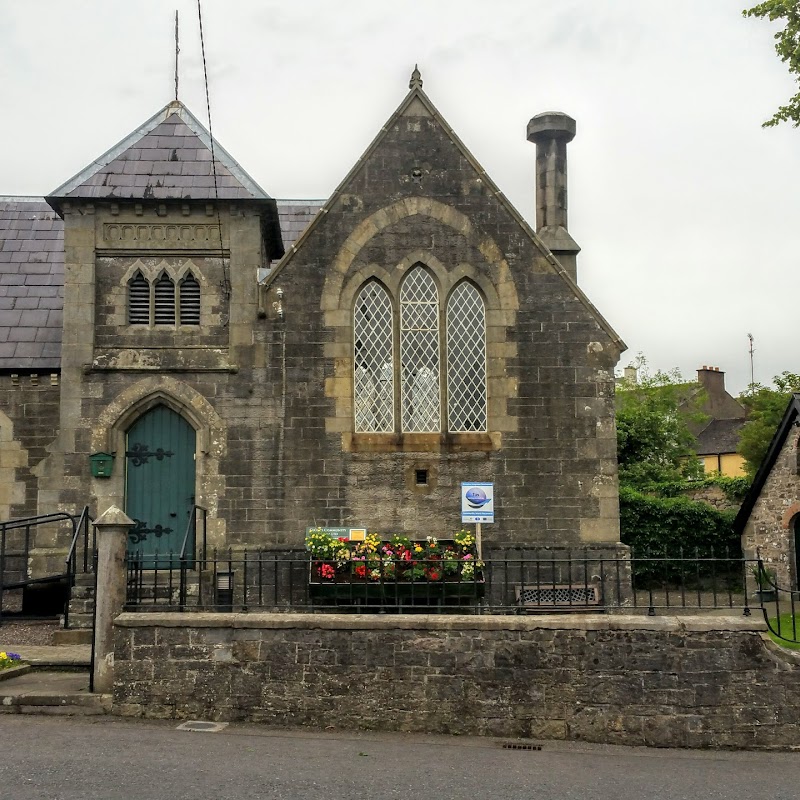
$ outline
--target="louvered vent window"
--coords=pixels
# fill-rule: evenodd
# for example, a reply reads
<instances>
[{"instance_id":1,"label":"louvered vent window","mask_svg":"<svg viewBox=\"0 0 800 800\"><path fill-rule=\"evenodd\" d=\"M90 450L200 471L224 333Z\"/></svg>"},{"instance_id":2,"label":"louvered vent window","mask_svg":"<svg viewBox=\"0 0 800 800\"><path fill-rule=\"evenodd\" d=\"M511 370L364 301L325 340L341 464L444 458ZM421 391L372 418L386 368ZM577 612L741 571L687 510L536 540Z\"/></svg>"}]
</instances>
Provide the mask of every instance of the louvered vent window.
<instances>
[{"instance_id":1,"label":"louvered vent window","mask_svg":"<svg viewBox=\"0 0 800 800\"><path fill-rule=\"evenodd\" d=\"M155 283L155 325L171 325L175 323L175 287L173 281L164 273Z\"/></svg>"},{"instance_id":2,"label":"louvered vent window","mask_svg":"<svg viewBox=\"0 0 800 800\"><path fill-rule=\"evenodd\" d=\"M476 287L467 282L462 282L453 291L447 305L447 375L448 397L448 427L450 432L486 431L487 427L486 360L485 310L483 300Z\"/></svg>"},{"instance_id":3,"label":"louvered vent window","mask_svg":"<svg viewBox=\"0 0 800 800\"><path fill-rule=\"evenodd\" d=\"M140 272L137 272L129 283L128 290L128 309L129 323L132 325L148 325L150 321L150 285Z\"/></svg>"},{"instance_id":4,"label":"louvered vent window","mask_svg":"<svg viewBox=\"0 0 800 800\"><path fill-rule=\"evenodd\" d=\"M190 272L184 279L180 285L180 325L200 325L200 286L198 282Z\"/></svg>"}]
</instances>

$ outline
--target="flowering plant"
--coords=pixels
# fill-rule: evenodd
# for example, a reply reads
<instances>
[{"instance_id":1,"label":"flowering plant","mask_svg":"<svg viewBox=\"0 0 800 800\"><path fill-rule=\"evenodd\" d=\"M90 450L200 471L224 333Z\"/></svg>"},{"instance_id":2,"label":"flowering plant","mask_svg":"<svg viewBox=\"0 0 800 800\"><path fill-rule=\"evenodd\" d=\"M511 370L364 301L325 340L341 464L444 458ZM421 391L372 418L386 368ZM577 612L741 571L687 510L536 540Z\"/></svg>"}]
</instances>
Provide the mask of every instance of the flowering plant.
<instances>
[{"instance_id":1,"label":"flowering plant","mask_svg":"<svg viewBox=\"0 0 800 800\"><path fill-rule=\"evenodd\" d=\"M21 665L21 658L19 654L4 651L0 651L0 670L6 669Z\"/></svg>"},{"instance_id":2,"label":"flowering plant","mask_svg":"<svg viewBox=\"0 0 800 800\"><path fill-rule=\"evenodd\" d=\"M363 541L352 541L334 536L319 529L313 529L306 538L306 547L311 556L312 581L330 582L335 581L349 582L353 580L369 582L389 581L444 582L474 581L480 578L484 563L478 559L474 535L464 529L453 536L453 540L442 540L430 535L423 540L413 540L403 535L394 535L384 540L376 533L369 533Z\"/></svg>"}]
</instances>

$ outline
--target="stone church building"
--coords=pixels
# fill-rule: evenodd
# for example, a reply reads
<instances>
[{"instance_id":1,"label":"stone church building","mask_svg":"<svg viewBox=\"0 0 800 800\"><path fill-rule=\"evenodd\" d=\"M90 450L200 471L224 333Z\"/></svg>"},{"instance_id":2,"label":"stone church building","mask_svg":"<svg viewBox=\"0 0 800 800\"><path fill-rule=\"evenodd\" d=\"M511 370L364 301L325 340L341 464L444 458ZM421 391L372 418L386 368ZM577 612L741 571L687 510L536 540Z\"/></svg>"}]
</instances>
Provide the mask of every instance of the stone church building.
<instances>
[{"instance_id":1,"label":"stone church building","mask_svg":"<svg viewBox=\"0 0 800 800\"><path fill-rule=\"evenodd\" d=\"M0 519L89 507L95 515L116 503L136 522L130 545L146 552L179 550L193 505L207 510L209 544L224 547L301 545L308 526L354 526L381 533L445 537L460 527L460 482L494 481L496 523L484 528L484 542L617 550L619 534L613 371L625 344L577 286L577 246L567 230L566 146L575 134L575 121L561 113L539 114L528 123L528 138L536 147L537 231L524 221L431 103L415 70L408 94L329 199L315 203L274 200L252 179L180 102L172 102L104 155L42 200L0 197ZM64 556L64 541L36 541L30 568L35 571Z\"/></svg>"}]
</instances>

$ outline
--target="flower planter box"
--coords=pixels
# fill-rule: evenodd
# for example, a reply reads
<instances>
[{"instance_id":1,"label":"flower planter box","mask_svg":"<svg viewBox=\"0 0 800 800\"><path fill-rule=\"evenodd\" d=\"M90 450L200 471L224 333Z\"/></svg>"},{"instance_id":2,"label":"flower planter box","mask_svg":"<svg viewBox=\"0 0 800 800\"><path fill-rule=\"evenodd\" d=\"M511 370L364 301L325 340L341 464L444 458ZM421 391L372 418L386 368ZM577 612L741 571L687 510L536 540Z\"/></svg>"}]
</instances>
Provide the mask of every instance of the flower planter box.
<instances>
[{"instance_id":1,"label":"flower planter box","mask_svg":"<svg viewBox=\"0 0 800 800\"><path fill-rule=\"evenodd\" d=\"M31 664L20 664L22 665L7 668L0 670L0 681L6 680L23 675L31 671Z\"/></svg>"},{"instance_id":2,"label":"flower planter box","mask_svg":"<svg viewBox=\"0 0 800 800\"><path fill-rule=\"evenodd\" d=\"M309 594L312 599L342 604L417 605L460 605L483 598L485 591L483 564L476 556L474 536L464 530L452 540L438 540L432 537L415 541L399 535L385 542L372 533L364 542L351 542L345 538L337 539L318 529L310 531L306 541L310 552L308 579Z\"/></svg>"}]
</instances>

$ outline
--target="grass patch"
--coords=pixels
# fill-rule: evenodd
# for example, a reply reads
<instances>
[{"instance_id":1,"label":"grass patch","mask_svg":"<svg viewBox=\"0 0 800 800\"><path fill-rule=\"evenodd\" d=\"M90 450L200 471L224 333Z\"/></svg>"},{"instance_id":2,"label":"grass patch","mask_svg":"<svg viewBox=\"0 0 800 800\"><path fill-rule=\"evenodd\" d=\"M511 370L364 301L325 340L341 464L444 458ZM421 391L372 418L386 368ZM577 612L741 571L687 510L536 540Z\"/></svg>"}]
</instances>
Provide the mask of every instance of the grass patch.
<instances>
[{"instance_id":1,"label":"grass patch","mask_svg":"<svg viewBox=\"0 0 800 800\"><path fill-rule=\"evenodd\" d=\"M768 623L770 627L769 634L773 641L783 647L790 649L800 649L800 616L794 615L794 629L793 626L793 615L790 613L781 614L779 618L770 618ZM778 630L778 620L780 622L781 639L773 633L773 629Z\"/></svg>"}]
</instances>

